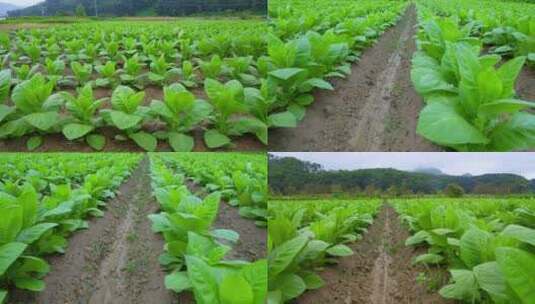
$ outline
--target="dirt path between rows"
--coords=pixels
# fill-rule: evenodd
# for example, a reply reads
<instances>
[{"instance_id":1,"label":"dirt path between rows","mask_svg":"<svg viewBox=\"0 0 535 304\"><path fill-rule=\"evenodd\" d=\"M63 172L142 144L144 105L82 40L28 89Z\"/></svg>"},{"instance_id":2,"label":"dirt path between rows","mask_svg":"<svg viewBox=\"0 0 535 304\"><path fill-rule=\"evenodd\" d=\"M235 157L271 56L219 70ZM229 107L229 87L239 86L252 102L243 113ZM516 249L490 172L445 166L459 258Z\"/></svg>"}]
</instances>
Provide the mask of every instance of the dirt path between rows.
<instances>
[{"instance_id":1,"label":"dirt path between rows","mask_svg":"<svg viewBox=\"0 0 535 304\"><path fill-rule=\"evenodd\" d=\"M269 136L269 151L436 151L441 149L416 134L416 124L423 102L412 87L410 80L410 60L416 48L413 36L416 32L416 11L414 6L410 6L398 24L383 34L376 45L364 52L358 64L353 66L351 75L346 80L333 80L335 91L320 91L315 94L315 102L308 108L304 119L297 128L271 130Z\"/></svg>"},{"instance_id":2,"label":"dirt path between rows","mask_svg":"<svg viewBox=\"0 0 535 304\"><path fill-rule=\"evenodd\" d=\"M426 286L416 282L418 274L424 270L419 266L411 266L411 260L416 254L416 249L404 246L405 239L409 236L409 232L402 226L398 216L392 206L384 205L374 222L363 236L363 239L351 245L354 255L339 259L339 263L332 267L328 267L320 274L326 283L324 287L317 290L308 291L295 302L301 304L323 303L340 304L441 304L452 303L441 298L436 291L428 291Z\"/></svg>"},{"instance_id":3,"label":"dirt path between rows","mask_svg":"<svg viewBox=\"0 0 535 304\"><path fill-rule=\"evenodd\" d=\"M69 245L64 255L48 258L52 271L45 279L47 289L37 294L18 293L12 303L63 304L114 304L177 303L176 297L166 290L163 283L165 274L159 267L158 258L164 245L163 240L151 231L147 215L157 210L156 201L150 197L150 178L148 174L148 158L145 157L129 179L120 187L116 198L108 202L104 217L92 220L88 230L78 232L69 239Z\"/></svg>"}]
</instances>

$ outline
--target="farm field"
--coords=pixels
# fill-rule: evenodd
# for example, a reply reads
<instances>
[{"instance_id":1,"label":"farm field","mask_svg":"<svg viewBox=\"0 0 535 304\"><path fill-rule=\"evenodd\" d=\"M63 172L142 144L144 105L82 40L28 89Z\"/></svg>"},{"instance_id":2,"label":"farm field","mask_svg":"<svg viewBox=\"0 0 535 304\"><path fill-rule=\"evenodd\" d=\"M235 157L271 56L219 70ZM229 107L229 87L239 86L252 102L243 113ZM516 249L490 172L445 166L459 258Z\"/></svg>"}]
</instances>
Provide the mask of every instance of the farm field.
<instances>
[{"instance_id":1,"label":"farm field","mask_svg":"<svg viewBox=\"0 0 535 304\"><path fill-rule=\"evenodd\" d=\"M176 154L159 153L151 155L152 189L160 205L160 212L149 216L154 233L161 233L165 240L165 251L158 259L166 271L165 284L166 288L176 293L179 303L243 303L260 304L265 303L267 294L266 225L267 191L267 167L266 156L262 154L224 154L210 153Z\"/></svg>"},{"instance_id":2,"label":"farm field","mask_svg":"<svg viewBox=\"0 0 535 304\"><path fill-rule=\"evenodd\" d=\"M269 129L269 150L275 151L521 151L534 149L532 108L535 98L534 45L533 18L535 5L521 1L488 1L482 0L460 1L339 1L337 6L316 0L313 6L300 1L270 1L270 28L289 50L321 40L323 48L312 48L306 59L296 58L279 63L296 82L311 77L316 85L308 91L291 91L292 87L279 100L295 100L280 107L288 109L297 119L294 127ZM456 61L457 54L470 54L470 62ZM329 63L319 60L321 52L331 54ZM268 42L270 50L277 45L277 53L282 51L281 43ZM475 64L465 74L462 67L471 63ZM326 4L330 9L317 9ZM303 78L298 73L310 75ZM293 94L300 96L287 98Z\"/></svg>"},{"instance_id":3,"label":"farm field","mask_svg":"<svg viewBox=\"0 0 535 304\"><path fill-rule=\"evenodd\" d=\"M0 109L0 150L9 151L157 151L198 151L218 149L233 150L264 150L267 143L267 121L261 87L269 66L266 57L267 43L264 34L268 27L262 18L243 20L235 18L184 18L172 20L84 22L52 26L42 29L23 29L0 33L0 54L2 58Z\"/></svg>"},{"instance_id":4,"label":"farm field","mask_svg":"<svg viewBox=\"0 0 535 304\"><path fill-rule=\"evenodd\" d=\"M299 199L269 200L269 217L269 295L271 303L317 303L325 301L337 303L533 303L533 263L535 256L533 241L535 234L535 201L531 198L481 198L475 197L449 198L437 197L397 199Z\"/></svg>"},{"instance_id":5,"label":"farm field","mask_svg":"<svg viewBox=\"0 0 535 304\"><path fill-rule=\"evenodd\" d=\"M240 289L243 303L263 303L267 292L267 269L265 257L266 221L266 156L261 154L207 153L109 154L1 154L1 169L1 230L4 240L1 246L0 303L125 303L237 303L236 294L218 286L232 285L231 290Z\"/></svg>"}]
</instances>

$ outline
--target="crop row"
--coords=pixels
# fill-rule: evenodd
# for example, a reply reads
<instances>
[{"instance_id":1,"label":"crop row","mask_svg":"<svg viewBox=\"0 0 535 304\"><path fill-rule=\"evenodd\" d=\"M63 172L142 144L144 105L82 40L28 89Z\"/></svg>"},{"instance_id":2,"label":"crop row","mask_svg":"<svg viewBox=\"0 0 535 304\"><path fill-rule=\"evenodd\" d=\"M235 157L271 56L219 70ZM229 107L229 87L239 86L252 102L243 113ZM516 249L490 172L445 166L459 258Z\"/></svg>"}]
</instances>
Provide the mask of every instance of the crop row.
<instances>
[{"instance_id":1,"label":"crop row","mask_svg":"<svg viewBox=\"0 0 535 304\"><path fill-rule=\"evenodd\" d=\"M535 5L492 1L452 1L434 0L432 1L418 1L419 25L420 29L417 38L418 50L414 55L412 62L411 79L416 90L424 99L426 105L419 115L417 132L432 142L448 148L460 151L500 151L523 150L535 147L535 116L527 110L534 107L535 103L519 99L515 91L516 80L526 62L533 64L535 52Z\"/></svg>"},{"instance_id":2,"label":"crop row","mask_svg":"<svg viewBox=\"0 0 535 304\"><path fill-rule=\"evenodd\" d=\"M152 228L155 233L162 233L166 243L165 251L160 257L160 262L169 273L165 279L165 287L179 293L189 291L193 293L196 303L203 304L246 303L265 304L267 289L267 261L263 259L252 262L225 259L225 255L231 250L231 245L239 241L239 234L234 230L212 228L219 211L219 206L226 195L235 195L239 193L227 187L223 188L218 184L205 184L205 190L210 193L200 197L190 191L191 184L199 181L181 169L183 164L194 161L203 162L203 166L217 165L219 156L223 165L227 159L237 161L240 155L211 154L179 155L153 154L151 158L151 172L153 192L160 204L161 212L148 216L153 224ZM224 175L225 182L232 181L230 176ZM265 166L265 158L262 164L254 164L250 166ZM258 180L254 182L265 183L265 180ZM245 199L250 199L246 194Z\"/></svg>"},{"instance_id":3,"label":"crop row","mask_svg":"<svg viewBox=\"0 0 535 304\"><path fill-rule=\"evenodd\" d=\"M403 220L409 227L413 235L405 241L407 246L423 246L428 248L427 253L414 257L414 263L421 263L434 267L446 266L451 274L450 284L442 287L439 292L443 297L470 303L520 303L527 304L534 303L533 274L535 274L535 202L531 199L412 199L412 200L395 200L394 205Z\"/></svg>"},{"instance_id":4,"label":"crop row","mask_svg":"<svg viewBox=\"0 0 535 304\"><path fill-rule=\"evenodd\" d=\"M313 89L333 90L332 85L324 79L336 77L344 78L351 73L351 63L358 61L362 50L373 44L384 31L396 23L407 4L405 1L373 1L369 0L359 1L338 0L333 2L320 0L310 1L295 0L291 1L274 0L269 2L270 20L270 32L268 40L268 55L272 66L268 74L266 88L272 97L268 110L272 127L294 127L304 118L306 107L314 102Z\"/></svg>"},{"instance_id":5,"label":"crop row","mask_svg":"<svg viewBox=\"0 0 535 304\"><path fill-rule=\"evenodd\" d=\"M18 138L25 135L33 135L28 142L28 149L36 149L42 142L42 134L62 132L68 140L85 140L93 148L99 150L105 146L105 137L98 132L100 127L111 127L123 132L115 139L122 140L131 139L145 150L152 151L156 149L158 139L168 141L175 151L190 151L195 147L191 133L195 130L204 130L204 140L208 148L231 146L231 138L249 133L256 135L263 144L267 144L267 117L260 85L270 65L265 55L266 43L262 35L264 24L259 21L189 21L167 24L128 23L124 24L105 22L96 25L92 23L72 26L60 26L42 30L20 30L9 35L0 34L0 53L3 57L3 70L0 75L0 138ZM161 100L145 100L145 96L154 91Z\"/></svg>"},{"instance_id":6,"label":"crop row","mask_svg":"<svg viewBox=\"0 0 535 304\"><path fill-rule=\"evenodd\" d=\"M164 161L167 167L188 176L194 183L203 187L209 192L217 191L221 193L221 198L229 204L239 208L239 212L242 217L254 220L257 225L265 228L267 215L267 164L265 154L245 154L241 153L237 154L231 153L226 154L196 153L195 155L187 154L167 154L160 154L160 158Z\"/></svg>"},{"instance_id":7,"label":"crop row","mask_svg":"<svg viewBox=\"0 0 535 304\"><path fill-rule=\"evenodd\" d=\"M140 160L140 155L124 154L105 154L93 155L81 154L61 155L57 154L35 155L31 157L12 154L5 154L0 161L0 213L2 217L0 224L0 304L8 298L8 290L16 288L33 291L42 291L46 286L42 279L50 270L49 264L42 257L54 253L63 253L68 244L67 237L78 230L88 228L87 218L94 216L102 216L106 200L115 197L115 191L130 174Z\"/></svg>"},{"instance_id":8,"label":"crop row","mask_svg":"<svg viewBox=\"0 0 535 304\"><path fill-rule=\"evenodd\" d=\"M269 303L286 303L298 297L307 290L322 288L324 282L316 272L328 263L334 262L336 257L350 256L354 252L345 244L353 242L361 238L360 234L364 232L367 226L372 223L380 205L380 200L358 201L346 201L342 200L328 201L319 200L311 201L270 201L268 212L268 255L269 291L268 295Z\"/></svg>"}]
</instances>

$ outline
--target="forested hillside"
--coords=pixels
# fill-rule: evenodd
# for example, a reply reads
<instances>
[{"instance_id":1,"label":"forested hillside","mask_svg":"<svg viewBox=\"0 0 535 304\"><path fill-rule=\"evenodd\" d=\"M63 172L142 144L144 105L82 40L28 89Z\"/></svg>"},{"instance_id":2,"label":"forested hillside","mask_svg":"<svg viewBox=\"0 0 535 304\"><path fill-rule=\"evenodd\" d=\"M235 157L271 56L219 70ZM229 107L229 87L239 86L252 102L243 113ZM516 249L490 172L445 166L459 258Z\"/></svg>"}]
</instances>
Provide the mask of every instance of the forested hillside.
<instances>
[{"instance_id":1,"label":"forested hillside","mask_svg":"<svg viewBox=\"0 0 535 304\"><path fill-rule=\"evenodd\" d=\"M518 175L510 174L488 174L477 176L468 175L456 176L432 173L410 172L387 168L331 171L325 170L318 164L302 161L295 158L280 158L270 155L269 162L269 186L273 193L280 194L297 194L301 193L316 194L339 192L365 193L369 192L399 194L432 194L443 191L449 185L455 184L461 186L466 193L481 194L512 194L534 192L535 188L535 182Z\"/></svg>"},{"instance_id":2,"label":"forested hillside","mask_svg":"<svg viewBox=\"0 0 535 304\"><path fill-rule=\"evenodd\" d=\"M23 9L9 12L9 16L37 16L44 15L48 16L86 14L89 16L94 16L98 13L99 16L132 16L147 15L170 16L177 16L194 14L198 13L228 11L238 11L247 10L261 12L267 12L267 0L96 0L47 0L36 5Z\"/></svg>"}]
</instances>

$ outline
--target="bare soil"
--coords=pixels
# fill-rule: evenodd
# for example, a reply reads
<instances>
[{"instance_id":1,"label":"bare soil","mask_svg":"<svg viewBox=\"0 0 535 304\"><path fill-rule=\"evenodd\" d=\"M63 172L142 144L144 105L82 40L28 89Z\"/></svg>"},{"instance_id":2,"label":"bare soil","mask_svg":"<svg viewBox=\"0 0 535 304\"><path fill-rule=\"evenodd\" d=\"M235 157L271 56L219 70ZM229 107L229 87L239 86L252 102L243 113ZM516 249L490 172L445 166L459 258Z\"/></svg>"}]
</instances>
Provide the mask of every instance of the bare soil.
<instances>
[{"instance_id":1,"label":"bare soil","mask_svg":"<svg viewBox=\"0 0 535 304\"><path fill-rule=\"evenodd\" d=\"M425 271L421 266L413 266L410 261L417 253L417 249L404 246L404 242L411 234L402 226L399 218L392 206L384 205L374 222L360 240L350 245L355 255L339 259L339 263L332 267L328 267L320 274L326 283L322 288L307 292L294 302L301 304L316 303L349 304L445 304L454 303L442 299L435 290L429 290L426 285L417 282L418 273ZM440 280L448 280L444 275Z\"/></svg>"},{"instance_id":2,"label":"bare soil","mask_svg":"<svg viewBox=\"0 0 535 304\"><path fill-rule=\"evenodd\" d=\"M52 271L45 279L47 288L42 292L35 294L16 292L10 303L63 304L108 304L177 303L176 297L166 290L163 283L165 274L159 267L158 258L164 245L163 240L150 230L150 223L146 216L157 209L156 201L150 197L150 178L148 174L148 160L146 156L133 174L119 189L117 197L109 202L104 217L91 221L89 229L75 234L69 240L69 245L64 255L53 256L49 260Z\"/></svg>"},{"instance_id":3,"label":"bare soil","mask_svg":"<svg viewBox=\"0 0 535 304\"><path fill-rule=\"evenodd\" d=\"M518 78L516 85L516 91L519 96L524 100L531 101L535 101L535 69L525 66L521 72Z\"/></svg>"},{"instance_id":4,"label":"bare soil","mask_svg":"<svg viewBox=\"0 0 535 304\"><path fill-rule=\"evenodd\" d=\"M375 45L364 52L359 62L353 66L351 75L345 80L339 79L332 81L335 91L318 91L315 95L315 101L307 110L305 117L297 128L269 130L269 151L437 151L441 149L416 134L416 124L423 102L413 89L410 80L410 60L416 48L413 37L415 33L416 13L414 6L410 6L398 24L383 34Z\"/></svg>"}]
</instances>

